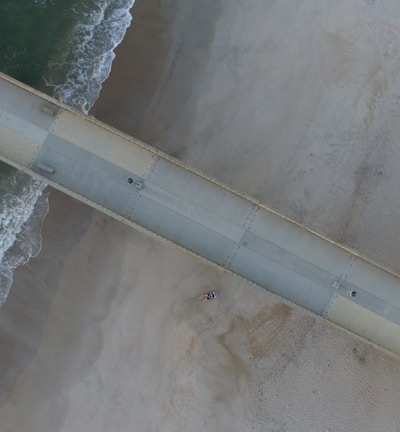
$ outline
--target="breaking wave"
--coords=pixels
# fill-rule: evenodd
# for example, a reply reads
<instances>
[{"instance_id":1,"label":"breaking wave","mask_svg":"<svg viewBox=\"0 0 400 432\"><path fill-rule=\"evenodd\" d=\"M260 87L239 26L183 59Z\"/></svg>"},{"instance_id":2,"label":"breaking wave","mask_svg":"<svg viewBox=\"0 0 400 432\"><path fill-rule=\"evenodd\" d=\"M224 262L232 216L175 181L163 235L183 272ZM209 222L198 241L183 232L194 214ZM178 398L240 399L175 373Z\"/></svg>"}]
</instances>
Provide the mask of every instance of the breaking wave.
<instances>
[{"instance_id":1,"label":"breaking wave","mask_svg":"<svg viewBox=\"0 0 400 432\"><path fill-rule=\"evenodd\" d=\"M103 83L110 73L115 49L122 40L131 21L130 10L135 0L85 0L78 2L72 2L69 10L71 26L64 39L52 56L43 78L54 97L68 105L87 113L98 97ZM5 165L0 164L2 175L0 179L0 306L4 303L10 291L15 268L25 263L32 257L39 253L41 246L41 227L48 210L48 199L45 184ZM43 9L50 6L53 0L33 0L35 7Z\"/></svg>"},{"instance_id":2,"label":"breaking wave","mask_svg":"<svg viewBox=\"0 0 400 432\"><path fill-rule=\"evenodd\" d=\"M93 8L85 8L80 5L74 7L72 12L77 15L79 19L72 31L65 40L54 60L49 65L48 75L46 79L47 84L54 87L54 97L71 106L87 113L98 97L103 83L109 75L114 57L114 50L122 40L131 21L130 10L135 0L97 0Z\"/></svg>"},{"instance_id":3,"label":"breaking wave","mask_svg":"<svg viewBox=\"0 0 400 432\"><path fill-rule=\"evenodd\" d=\"M20 172L15 172L7 176L8 183L7 186L8 191L1 196L0 205L1 210L0 217L0 306L4 303L9 293L13 279L13 272L18 266L27 262L31 257L36 255L40 251L41 243L41 236L40 231L44 218L48 211L48 202L47 195L44 191L45 187L43 183L28 176Z\"/></svg>"}]
</instances>

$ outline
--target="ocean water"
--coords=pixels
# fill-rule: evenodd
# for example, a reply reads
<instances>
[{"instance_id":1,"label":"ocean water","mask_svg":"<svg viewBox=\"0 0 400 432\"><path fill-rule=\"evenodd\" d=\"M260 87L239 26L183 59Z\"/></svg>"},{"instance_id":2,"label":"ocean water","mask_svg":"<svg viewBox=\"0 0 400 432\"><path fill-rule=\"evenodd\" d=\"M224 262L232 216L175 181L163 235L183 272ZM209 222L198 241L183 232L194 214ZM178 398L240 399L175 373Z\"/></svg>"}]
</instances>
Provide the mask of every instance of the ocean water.
<instances>
[{"instance_id":1,"label":"ocean water","mask_svg":"<svg viewBox=\"0 0 400 432\"><path fill-rule=\"evenodd\" d=\"M0 71L1 71L84 112L88 112L98 97L102 82L108 77L114 57L114 50L121 41L131 21L130 10L135 0L0 0ZM40 232L48 207L46 185L0 162L0 305L4 303L11 288L14 269L39 252L41 243Z\"/></svg>"}]
</instances>

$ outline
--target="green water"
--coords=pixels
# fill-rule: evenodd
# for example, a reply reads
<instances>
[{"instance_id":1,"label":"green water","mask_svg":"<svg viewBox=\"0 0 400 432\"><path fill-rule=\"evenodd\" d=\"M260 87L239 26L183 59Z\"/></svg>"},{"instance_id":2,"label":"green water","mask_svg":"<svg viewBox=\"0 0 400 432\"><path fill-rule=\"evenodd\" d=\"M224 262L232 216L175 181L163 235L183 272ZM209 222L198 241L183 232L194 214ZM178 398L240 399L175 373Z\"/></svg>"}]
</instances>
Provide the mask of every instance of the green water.
<instances>
[{"instance_id":1,"label":"green water","mask_svg":"<svg viewBox=\"0 0 400 432\"><path fill-rule=\"evenodd\" d=\"M0 7L0 70L5 73L31 86L43 88L44 84L43 79L44 72L48 66L50 59L55 55L63 40L74 25L76 5L83 2L75 0L49 0L45 1L23 0L1 0Z\"/></svg>"},{"instance_id":2,"label":"green water","mask_svg":"<svg viewBox=\"0 0 400 432\"><path fill-rule=\"evenodd\" d=\"M39 90L43 91L76 108L87 112L98 97L102 83L108 76L114 56L113 51L122 39L131 18L129 11L135 0L0 0L0 71L17 79ZM47 200L43 192L45 185L10 167L0 163L0 306L6 299L12 284L13 271L19 265L27 261L40 247L40 223L47 211Z\"/></svg>"}]
</instances>

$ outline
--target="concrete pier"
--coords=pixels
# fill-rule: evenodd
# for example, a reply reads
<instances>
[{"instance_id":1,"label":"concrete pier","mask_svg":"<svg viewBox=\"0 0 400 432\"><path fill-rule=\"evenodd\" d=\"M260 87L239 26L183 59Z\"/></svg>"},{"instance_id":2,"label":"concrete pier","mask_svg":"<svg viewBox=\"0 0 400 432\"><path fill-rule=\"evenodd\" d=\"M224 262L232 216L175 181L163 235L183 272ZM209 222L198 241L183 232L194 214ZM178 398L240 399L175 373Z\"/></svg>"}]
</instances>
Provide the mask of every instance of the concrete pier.
<instances>
[{"instance_id":1,"label":"concrete pier","mask_svg":"<svg viewBox=\"0 0 400 432\"><path fill-rule=\"evenodd\" d=\"M0 75L0 159L32 175L129 225L166 240L224 270L233 272L294 303L337 324L400 356L400 277L350 251L268 209L260 203L231 189L136 140L3 75Z\"/></svg>"}]
</instances>

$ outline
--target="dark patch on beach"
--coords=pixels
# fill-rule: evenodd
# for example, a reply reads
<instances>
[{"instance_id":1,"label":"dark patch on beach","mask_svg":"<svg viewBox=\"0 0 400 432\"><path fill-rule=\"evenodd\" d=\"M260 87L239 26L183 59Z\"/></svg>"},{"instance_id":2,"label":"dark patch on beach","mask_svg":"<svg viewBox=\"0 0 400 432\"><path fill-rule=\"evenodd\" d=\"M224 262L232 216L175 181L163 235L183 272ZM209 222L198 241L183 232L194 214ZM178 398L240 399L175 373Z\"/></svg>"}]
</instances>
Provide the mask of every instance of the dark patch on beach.
<instances>
[{"instance_id":1,"label":"dark patch on beach","mask_svg":"<svg viewBox=\"0 0 400 432\"><path fill-rule=\"evenodd\" d=\"M364 365L367 361L367 349L359 345L355 345L352 350L353 356L361 365Z\"/></svg>"},{"instance_id":2,"label":"dark patch on beach","mask_svg":"<svg viewBox=\"0 0 400 432\"><path fill-rule=\"evenodd\" d=\"M241 317L237 317L235 325L245 331L248 337L249 348L252 355L253 359L261 358L267 355L277 342L288 318L290 317L292 309L288 306L284 304L277 304L270 310L260 310L254 317L247 319Z\"/></svg>"}]
</instances>

